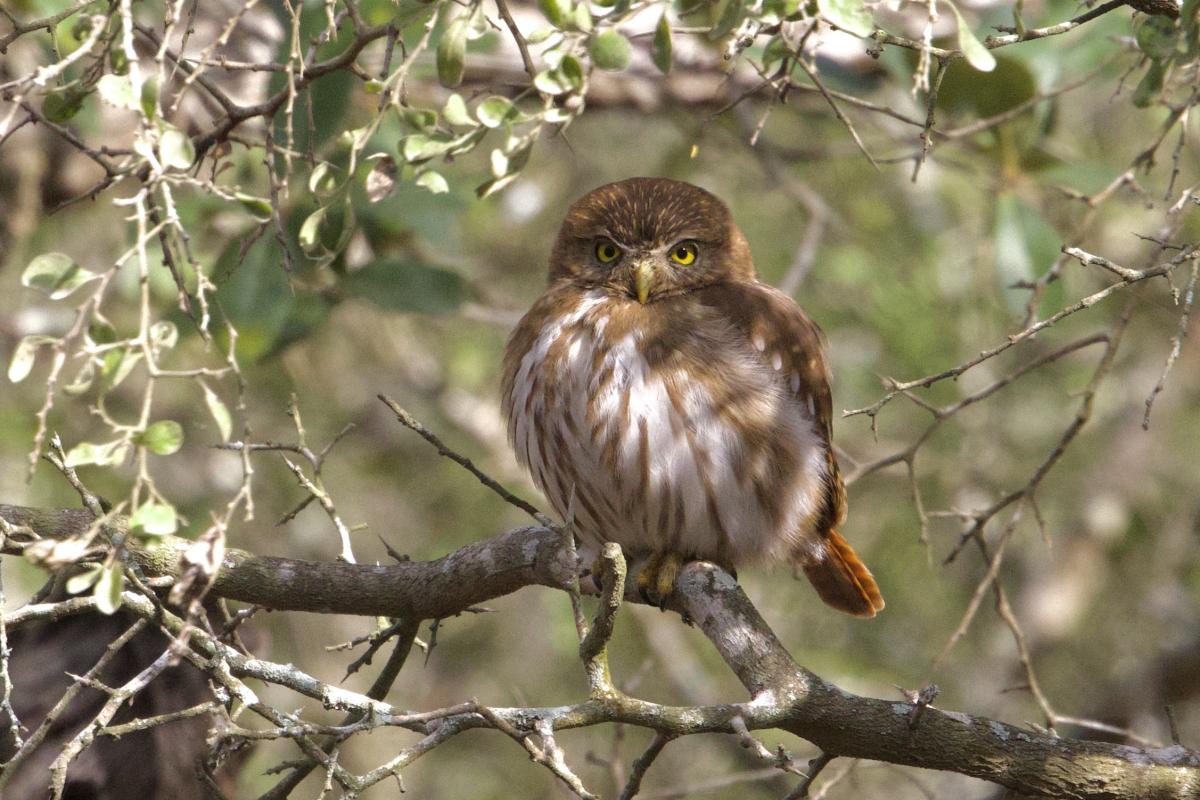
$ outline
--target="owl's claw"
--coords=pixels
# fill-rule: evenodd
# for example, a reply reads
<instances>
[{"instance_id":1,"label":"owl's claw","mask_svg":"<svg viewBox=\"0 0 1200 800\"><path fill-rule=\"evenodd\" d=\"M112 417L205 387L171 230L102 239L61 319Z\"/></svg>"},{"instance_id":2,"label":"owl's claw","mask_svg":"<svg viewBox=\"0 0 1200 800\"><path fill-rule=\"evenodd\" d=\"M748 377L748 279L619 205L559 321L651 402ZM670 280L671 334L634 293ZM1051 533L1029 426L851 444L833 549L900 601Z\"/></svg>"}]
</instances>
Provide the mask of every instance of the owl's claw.
<instances>
[{"instance_id":1,"label":"owl's claw","mask_svg":"<svg viewBox=\"0 0 1200 800\"><path fill-rule=\"evenodd\" d=\"M642 596L648 601L661 607L665 606L666 601L673 591L680 569L685 559L677 553L651 553L637 576L636 582Z\"/></svg>"}]
</instances>

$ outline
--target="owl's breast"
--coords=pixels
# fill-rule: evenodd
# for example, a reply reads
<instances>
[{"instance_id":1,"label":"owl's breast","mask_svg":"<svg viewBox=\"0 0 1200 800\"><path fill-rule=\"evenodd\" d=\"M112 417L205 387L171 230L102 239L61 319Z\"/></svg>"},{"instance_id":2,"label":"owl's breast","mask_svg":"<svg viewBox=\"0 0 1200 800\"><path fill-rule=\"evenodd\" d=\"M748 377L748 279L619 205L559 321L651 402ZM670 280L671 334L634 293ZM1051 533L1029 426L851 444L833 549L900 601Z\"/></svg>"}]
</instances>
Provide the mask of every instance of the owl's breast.
<instances>
[{"instance_id":1,"label":"owl's breast","mask_svg":"<svg viewBox=\"0 0 1200 800\"><path fill-rule=\"evenodd\" d=\"M809 533L819 508L825 469L824 451L807 412L788 393L787 380L725 321L696 305L637 304L587 292L543 319L535 330L510 342L503 400L515 451L561 517L572 519L583 539L617 542L630 552L672 551L734 564L791 554Z\"/></svg>"}]
</instances>

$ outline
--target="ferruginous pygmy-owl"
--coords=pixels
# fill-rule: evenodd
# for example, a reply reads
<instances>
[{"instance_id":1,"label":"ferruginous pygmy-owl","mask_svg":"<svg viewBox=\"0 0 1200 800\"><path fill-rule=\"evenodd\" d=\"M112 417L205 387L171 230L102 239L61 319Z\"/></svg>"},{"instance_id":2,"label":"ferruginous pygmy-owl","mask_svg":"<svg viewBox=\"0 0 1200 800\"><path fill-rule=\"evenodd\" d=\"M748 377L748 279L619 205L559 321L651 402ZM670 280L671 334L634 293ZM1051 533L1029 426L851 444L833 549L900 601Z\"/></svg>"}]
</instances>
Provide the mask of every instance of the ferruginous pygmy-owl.
<instances>
[{"instance_id":1,"label":"ferruginous pygmy-owl","mask_svg":"<svg viewBox=\"0 0 1200 800\"><path fill-rule=\"evenodd\" d=\"M741 565L782 560L801 567L825 603L851 614L870 618L885 605L872 575L837 529L846 518L846 495L830 440L832 401L820 330L788 296L757 280L748 244L725 205L709 192L686 183L656 178L635 178L599 187L572 205L563 223L550 259L549 286L511 334L504 360L503 404L516 454L560 516L569 514L583 544L618 543L629 557L647 559L638 581L665 600L683 560L710 560L731 570Z\"/></svg>"}]
</instances>

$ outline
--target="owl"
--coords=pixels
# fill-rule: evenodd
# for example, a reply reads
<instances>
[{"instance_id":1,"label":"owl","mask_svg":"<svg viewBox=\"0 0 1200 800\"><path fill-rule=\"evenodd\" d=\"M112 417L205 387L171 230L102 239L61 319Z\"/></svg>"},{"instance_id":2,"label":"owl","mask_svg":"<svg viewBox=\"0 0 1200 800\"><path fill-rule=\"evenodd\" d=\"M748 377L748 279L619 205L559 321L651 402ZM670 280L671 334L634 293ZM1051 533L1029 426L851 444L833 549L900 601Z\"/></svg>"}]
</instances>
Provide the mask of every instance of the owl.
<instances>
[{"instance_id":1,"label":"owl","mask_svg":"<svg viewBox=\"0 0 1200 800\"><path fill-rule=\"evenodd\" d=\"M619 543L627 557L642 562L638 585L665 602L682 562L707 559L732 571L741 566L783 561L802 570L826 604L859 617L871 617L885 605L872 575L837 529L846 519L847 498L831 443L832 400L821 331L789 297L758 280L748 244L725 205L712 194L691 184L659 178L636 178L601 186L580 199L569 209L551 253L548 287L510 335L504 359L502 401L515 453L558 514L570 520L582 545L596 549L604 542Z\"/></svg>"}]
</instances>

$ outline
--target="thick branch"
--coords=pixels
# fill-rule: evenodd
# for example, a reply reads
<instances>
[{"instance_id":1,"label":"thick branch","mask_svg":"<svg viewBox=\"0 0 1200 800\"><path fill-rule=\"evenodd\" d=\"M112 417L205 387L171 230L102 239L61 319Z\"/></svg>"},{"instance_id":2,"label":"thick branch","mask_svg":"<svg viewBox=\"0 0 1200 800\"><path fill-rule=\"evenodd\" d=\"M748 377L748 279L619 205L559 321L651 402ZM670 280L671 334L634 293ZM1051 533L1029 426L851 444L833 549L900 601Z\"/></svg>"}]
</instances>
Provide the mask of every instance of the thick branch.
<instances>
[{"instance_id":1,"label":"thick branch","mask_svg":"<svg viewBox=\"0 0 1200 800\"><path fill-rule=\"evenodd\" d=\"M211 591L218 596L280 610L429 619L451 616L471 607L530 585L566 588L576 572L561 551L561 534L548 528L533 526L474 543L437 560L376 566L259 556L241 550L228 549ZM94 518L86 509L38 509L0 504L0 515L14 525L26 525L42 537L64 539L85 532ZM130 553L147 577L178 577L180 557L191 541L167 535L150 547L131 546ZM12 544L7 544L4 552L21 552ZM123 516L117 522L118 531L127 523Z\"/></svg>"},{"instance_id":2,"label":"thick branch","mask_svg":"<svg viewBox=\"0 0 1200 800\"><path fill-rule=\"evenodd\" d=\"M748 703L675 709L620 695L594 698L578 706L540 709L491 709L519 728L536 716L558 729L614 721L643 726L671 735L731 730L734 716L752 728L778 727L806 739L832 756L851 756L959 773L993 781L1021 793L1066 798L1164 800L1200 796L1200 755L1183 747L1141 748L1049 736L988 719L927 707L913 726L913 704L854 696L796 664L731 576L712 564L689 563L681 572L670 607L697 622L753 697ZM531 584L565 588L574 568L561 554L560 535L546 528L530 526L461 549L438 560L381 567L261 557L232 550L213 589L216 594L281 609L413 617L441 617ZM60 538L84 531L93 517L86 510L42 510L0 505L0 515L15 525L26 525L41 535ZM153 551L133 551L148 577L173 575L184 540L168 537ZM488 724L476 712L444 718L454 731Z\"/></svg>"}]
</instances>

